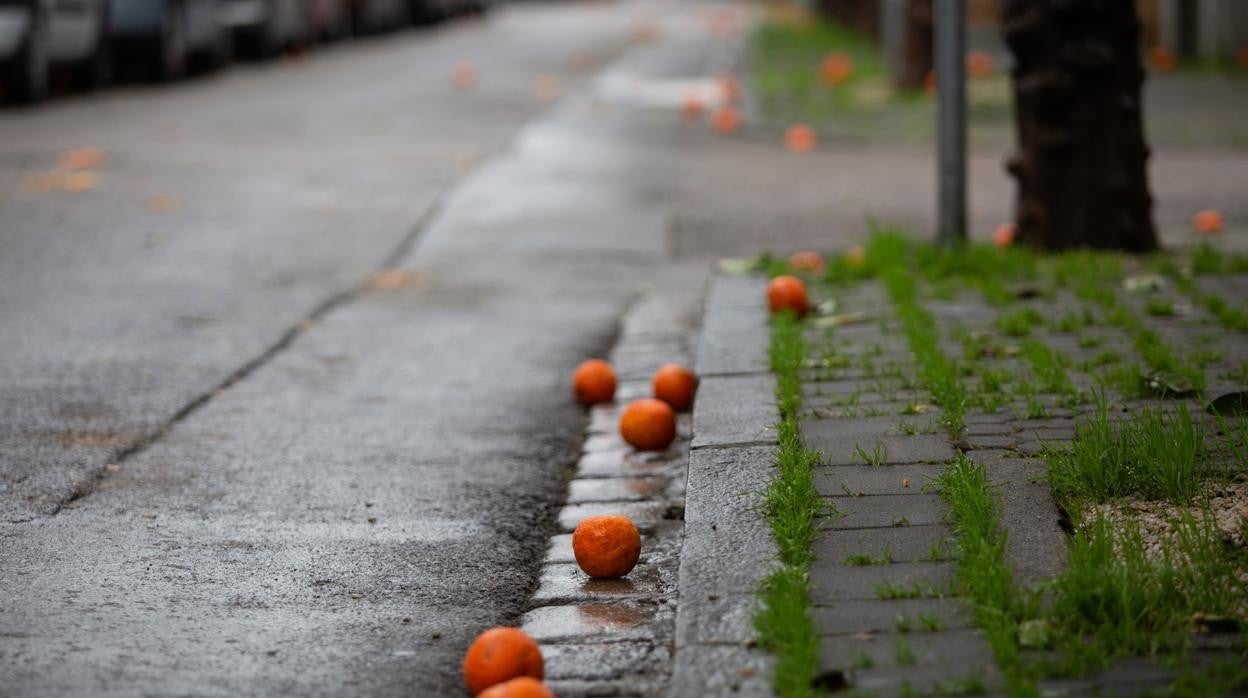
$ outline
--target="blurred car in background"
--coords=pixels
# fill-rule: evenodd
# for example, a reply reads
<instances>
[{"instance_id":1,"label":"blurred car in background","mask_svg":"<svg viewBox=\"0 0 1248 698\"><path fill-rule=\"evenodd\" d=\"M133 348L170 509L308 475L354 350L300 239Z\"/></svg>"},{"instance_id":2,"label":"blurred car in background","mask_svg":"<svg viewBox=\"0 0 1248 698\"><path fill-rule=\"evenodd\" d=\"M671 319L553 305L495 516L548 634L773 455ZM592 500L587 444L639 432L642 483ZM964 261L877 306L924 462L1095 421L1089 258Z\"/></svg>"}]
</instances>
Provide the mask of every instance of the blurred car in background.
<instances>
[{"instance_id":1,"label":"blurred car in background","mask_svg":"<svg viewBox=\"0 0 1248 698\"><path fill-rule=\"evenodd\" d=\"M50 69L53 65L71 67L79 87L92 88L107 79L109 54L106 41L107 9L106 0L0 0L0 73L6 98L17 102L38 102L47 95Z\"/></svg>"},{"instance_id":2,"label":"blurred car in background","mask_svg":"<svg viewBox=\"0 0 1248 698\"><path fill-rule=\"evenodd\" d=\"M361 34L378 33L395 29L409 23L410 17L408 0L351 0L351 9L355 31Z\"/></svg>"},{"instance_id":3,"label":"blurred car in background","mask_svg":"<svg viewBox=\"0 0 1248 698\"><path fill-rule=\"evenodd\" d=\"M221 22L222 0L110 0L109 41L116 61L137 59L152 70L159 80L172 80L182 76L194 60L200 60L207 66L218 67L228 62L232 54L232 38L229 28Z\"/></svg>"},{"instance_id":4,"label":"blurred car in background","mask_svg":"<svg viewBox=\"0 0 1248 698\"><path fill-rule=\"evenodd\" d=\"M268 58L276 55L288 47L306 44L314 37L314 27L311 20L311 0L224 0L223 21L231 30L237 46L253 57Z\"/></svg>"}]
</instances>

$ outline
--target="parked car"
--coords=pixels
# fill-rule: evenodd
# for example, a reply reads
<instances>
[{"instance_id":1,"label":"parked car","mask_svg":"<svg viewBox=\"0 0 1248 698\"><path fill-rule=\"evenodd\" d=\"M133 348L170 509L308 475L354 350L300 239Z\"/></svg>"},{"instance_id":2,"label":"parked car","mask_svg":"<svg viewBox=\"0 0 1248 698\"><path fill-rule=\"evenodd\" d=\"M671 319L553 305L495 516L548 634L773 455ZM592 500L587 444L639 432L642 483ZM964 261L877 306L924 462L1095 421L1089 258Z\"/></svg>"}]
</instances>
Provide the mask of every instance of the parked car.
<instances>
[{"instance_id":1,"label":"parked car","mask_svg":"<svg viewBox=\"0 0 1248 698\"><path fill-rule=\"evenodd\" d=\"M199 59L209 66L217 67L229 61L232 54L232 36L229 28L222 21L222 0L111 0L109 32L110 46L117 60L137 57L152 68L158 80L171 80L182 76L194 60Z\"/></svg>"},{"instance_id":2,"label":"parked car","mask_svg":"<svg viewBox=\"0 0 1248 698\"><path fill-rule=\"evenodd\" d=\"M352 0L351 5L354 29L358 33L363 34L384 32L409 24L409 6L407 0Z\"/></svg>"},{"instance_id":3,"label":"parked car","mask_svg":"<svg viewBox=\"0 0 1248 698\"><path fill-rule=\"evenodd\" d=\"M37 102L47 95L50 67L60 65L71 67L80 86L90 88L107 79L109 58L106 44L107 0L0 0L0 72L6 98L22 102Z\"/></svg>"},{"instance_id":4,"label":"parked car","mask_svg":"<svg viewBox=\"0 0 1248 698\"><path fill-rule=\"evenodd\" d=\"M309 43L315 32L311 21L310 2L306 0L225 0L223 16L225 24L230 27L237 45L256 57L266 58L274 56L287 47Z\"/></svg>"}]
</instances>

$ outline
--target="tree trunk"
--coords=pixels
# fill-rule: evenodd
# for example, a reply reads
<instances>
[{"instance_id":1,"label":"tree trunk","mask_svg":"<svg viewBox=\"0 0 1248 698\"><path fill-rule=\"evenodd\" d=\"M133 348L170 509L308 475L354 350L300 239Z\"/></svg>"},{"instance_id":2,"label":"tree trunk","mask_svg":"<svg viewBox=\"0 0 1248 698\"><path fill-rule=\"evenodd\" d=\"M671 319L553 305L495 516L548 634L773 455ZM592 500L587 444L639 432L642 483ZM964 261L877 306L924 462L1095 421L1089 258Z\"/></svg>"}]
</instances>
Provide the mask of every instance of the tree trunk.
<instances>
[{"instance_id":1,"label":"tree trunk","mask_svg":"<svg viewBox=\"0 0 1248 698\"><path fill-rule=\"evenodd\" d=\"M902 87L917 89L925 87L927 78L933 69L933 30L934 16L932 0L908 0L906 16L906 34L903 70L897 77L897 84Z\"/></svg>"},{"instance_id":2,"label":"tree trunk","mask_svg":"<svg viewBox=\"0 0 1248 698\"><path fill-rule=\"evenodd\" d=\"M1152 251L1158 247L1146 170L1149 151L1143 132L1141 89L1144 78L1139 46L1140 27L1134 0L1005 0L1002 30L1015 59L1013 78L1018 149L1007 161L1007 170L1018 180L1017 221L1019 242L1037 248L1056 250L1082 246L1138 252Z\"/></svg>"}]
</instances>

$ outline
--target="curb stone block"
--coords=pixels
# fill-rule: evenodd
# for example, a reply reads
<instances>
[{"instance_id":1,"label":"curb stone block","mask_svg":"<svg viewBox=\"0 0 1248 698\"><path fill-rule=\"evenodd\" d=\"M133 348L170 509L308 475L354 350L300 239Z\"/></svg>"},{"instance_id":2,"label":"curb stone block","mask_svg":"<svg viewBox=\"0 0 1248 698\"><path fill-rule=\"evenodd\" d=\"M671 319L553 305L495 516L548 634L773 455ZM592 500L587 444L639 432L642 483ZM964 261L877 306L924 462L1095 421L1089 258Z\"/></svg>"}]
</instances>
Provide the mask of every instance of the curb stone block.
<instances>
[{"instance_id":1,"label":"curb stone block","mask_svg":"<svg viewBox=\"0 0 1248 698\"><path fill-rule=\"evenodd\" d=\"M543 566L538 589L531 599L532 605L625 599L641 599L657 597L661 590L659 571L653 566L639 564L625 577L617 579L591 579L574 563L556 563Z\"/></svg>"},{"instance_id":2,"label":"curb stone block","mask_svg":"<svg viewBox=\"0 0 1248 698\"><path fill-rule=\"evenodd\" d=\"M670 652L666 647L646 642L624 642L589 644L549 644L541 645L545 666L545 677L548 682L564 680L603 681L663 672L670 661Z\"/></svg>"},{"instance_id":3,"label":"curb stone block","mask_svg":"<svg viewBox=\"0 0 1248 698\"><path fill-rule=\"evenodd\" d=\"M580 521L591 516L621 514L629 517L643 534L655 530L656 525L669 520L674 511L672 505L666 502L598 502L566 505L560 512L558 519L560 529L564 532L572 532Z\"/></svg>"},{"instance_id":4,"label":"curb stone block","mask_svg":"<svg viewBox=\"0 0 1248 698\"><path fill-rule=\"evenodd\" d=\"M692 696L732 695L742 698L773 698L770 683L770 676L774 662L771 657L759 651L747 651L735 646L690 644L677 650L674 674L667 695L673 698L681 698Z\"/></svg>"},{"instance_id":5,"label":"curb stone block","mask_svg":"<svg viewBox=\"0 0 1248 698\"><path fill-rule=\"evenodd\" d=\"M743 445L775 442L773 427L778 418L774 400L774 378L769 375L750 376L712 376L701 379L693 417L693 449L711 446Z\"/></svg>"}]
</instances>

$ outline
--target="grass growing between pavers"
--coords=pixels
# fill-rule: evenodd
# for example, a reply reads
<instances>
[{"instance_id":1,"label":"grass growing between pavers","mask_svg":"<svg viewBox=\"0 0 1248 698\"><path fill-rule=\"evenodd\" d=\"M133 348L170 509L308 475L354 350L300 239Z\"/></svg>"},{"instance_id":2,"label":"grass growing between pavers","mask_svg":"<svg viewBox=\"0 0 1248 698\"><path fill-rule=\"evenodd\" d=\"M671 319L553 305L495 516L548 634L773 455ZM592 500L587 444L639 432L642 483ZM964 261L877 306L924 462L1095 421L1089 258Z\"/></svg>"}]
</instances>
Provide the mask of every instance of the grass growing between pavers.
<instances>
[{"instance_id":1,"label":"grass growing between pavers","mask_svg":"<svg viewBox=\"0 0 1248 698\"><path fill-rule=\"evenodd\" d=\"M758 591L759 603L753 620L759 643L776 656L772 684L778 695L798 697L816 695L813 682L818 669L819 641L811 614L809 569L813 559L812 544L819 518L827 510L814 487L812 469L818 462L818 453L807 448L799 432L798 417L802 398L800 374L806 353L801 321L789 311L772 318L770 352L771 368L776 378L776 398L781 418L777 424L778 448L775 457L775 471L765 490L763 508L779 550L780 566L763 580Z\"/></svg>"},{"instance_id":2,"label":"grass growing between pavers","mask_svg":"<svg viewBox=\"0 0 1248 698\"><path fill-rule=\"evenodd\" d=\"M1205 417L1207 372L1248 385L1248 362L1225 357L1217 335L1194 336L1201 324L1213 322L1229 333L1245 330L1228 310L1225 284L1201 291L1200 277L1248 273L1248 261L1204 246L1189 254L1135 258L1107 253L1079 252L1042 256L1023 250L975 246L951 253L913 244L896 235L878 235L868 244L866 258L831 257L823 283L835 286L875 279L885 287L914 356L915 371L935 402L955 405L956 414L945 418L952 436L966 411L1016 405L1018 417L1043 418L1060 408L1075 424L1074 439L1043 448L1055 500L1071 517L1067 567L1051 582L1025 590L1014 583L1004 554L1006 535L1000 524L1000 500L982 467L962 455L949 465L936 485L949 502L957 536L958 590L973 601L975 619L991 643L1012 695L1038 695L1048 678L1089 676L1125 657L1145 657L1171 671L1174 682L1160 694L1203 696L1248 691L1248 520L1227 524L1225 502L1248 489L1248 417ZM924 301L957 302L968 291L981 295L998 318L977 330L945 331ZM883 598L912 598L926 593L921 587L886 586L876 591ZM1166 289L1174 287L1211 318L1192 317ZM963 344L958 357L946 356L939 347L946 336ZM1062 293L1081 304L1077 311L1054 312ZM1068 335L1062 352L1050 344L1059 333Z\"/></svg>"},{"instance_id":3,"label":"grass growing between pavers","mask_svg":"<svg viewBox=\"0 0 1248 698\"><path fill-rule=\"evenodd\" d=\"M934 98L923 90L896 88L882 60L879 47L872 37L797 7L769 4L749 39L748 54L750 80L765 120L781 126L801 121L834 135L857 139L923 142L933 136ZM1000 73L968 82L968 100L974 125L990 126L993 139L1007 135L1010 92L1008 76ZM835 55L839 65L850 67L829 77L820 68L826 57Z\"/></svg>"}]
</instances>

